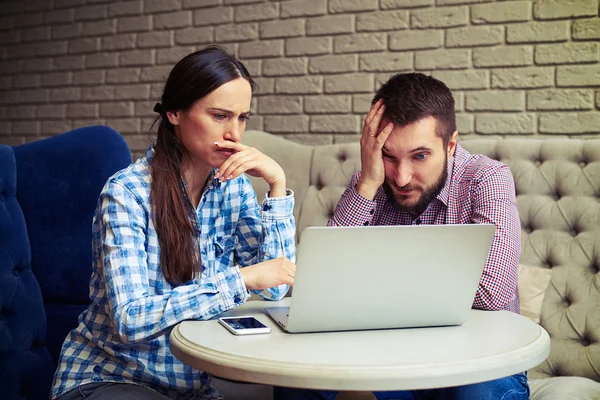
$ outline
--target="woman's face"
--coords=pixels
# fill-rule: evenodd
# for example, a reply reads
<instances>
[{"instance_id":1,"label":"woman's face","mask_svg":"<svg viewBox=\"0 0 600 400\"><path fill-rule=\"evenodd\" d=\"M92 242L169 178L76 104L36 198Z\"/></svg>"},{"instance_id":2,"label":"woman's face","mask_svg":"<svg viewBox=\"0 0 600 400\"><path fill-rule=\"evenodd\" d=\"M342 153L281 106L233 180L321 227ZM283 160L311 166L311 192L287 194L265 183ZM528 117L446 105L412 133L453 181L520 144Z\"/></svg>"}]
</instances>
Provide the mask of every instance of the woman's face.
<instances>
[{"instance_id":1,"label":"woman's face","mask_svg":"<svg viewBox=\"0 0 600 400\"><path fill-rule=\"evenodd\" d=\"M224 84L212 92L197 101L186 111L167 112L167 116L175 128L175 133L187 151L192 163L205 165L211 168L217 168L234 152L227 149L219 149L214 142L230 141L237 142L241 141L249 115L251 99L251 85L246 79L240 77Z\"/></svg>"}]
</instances>

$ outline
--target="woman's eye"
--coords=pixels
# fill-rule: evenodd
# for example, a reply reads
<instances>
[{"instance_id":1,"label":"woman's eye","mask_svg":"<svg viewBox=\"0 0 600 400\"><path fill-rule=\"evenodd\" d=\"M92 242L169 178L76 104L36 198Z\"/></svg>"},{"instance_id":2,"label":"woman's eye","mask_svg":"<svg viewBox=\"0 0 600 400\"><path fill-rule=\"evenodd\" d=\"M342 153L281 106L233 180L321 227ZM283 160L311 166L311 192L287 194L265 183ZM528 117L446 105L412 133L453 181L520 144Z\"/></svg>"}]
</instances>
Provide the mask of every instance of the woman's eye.
<instances>
[{"instance_id":1,"label":"woman's eye","mask_svg":"<svg viewBox=\"0 0 600 400\"><path fill-rule=\"evenodd\" d=\"M240 121L244 122L249 120L251 118L248 116L240 116L239 119Z\"/></svg>"},{"instance_id":2,"label":"woman's eye","mask_svg":"<svg viewBox=\"0 0 600 400\"><path fill-rule=\"evenodd\" d=\"M223 120L227 117L223 114L215 114L215 118L218 120Z\"/></svg>"}]
</instances>

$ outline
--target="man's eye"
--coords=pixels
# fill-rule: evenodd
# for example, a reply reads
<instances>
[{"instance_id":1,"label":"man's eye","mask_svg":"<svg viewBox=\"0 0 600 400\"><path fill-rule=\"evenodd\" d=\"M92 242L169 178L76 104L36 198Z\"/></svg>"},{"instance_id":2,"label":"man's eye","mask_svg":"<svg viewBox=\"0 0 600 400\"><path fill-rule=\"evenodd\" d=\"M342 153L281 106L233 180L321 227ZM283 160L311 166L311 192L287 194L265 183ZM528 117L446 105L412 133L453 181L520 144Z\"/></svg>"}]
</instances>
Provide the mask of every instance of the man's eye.
<instances>
[{"instance_id":1,"label":"man's eye","mask_svg":"<svg viewBox=\"0 0 600 400\"><path fill-rule=\"evenodd\" d=\"M423 160L426 159L427 155L428 154L417 154L415 157L415 159L419 160Z\"/></svg>"},{"instance_id":2,"label":"man's eye","mask_svg":"<svg viewBox=\"0 0 600 400\"><path fill-rule=\"evenodd\" d=\"M223 114L215 114L215 118L218 120L223 120L227 117Z\"/></svg>"}]
</instances>

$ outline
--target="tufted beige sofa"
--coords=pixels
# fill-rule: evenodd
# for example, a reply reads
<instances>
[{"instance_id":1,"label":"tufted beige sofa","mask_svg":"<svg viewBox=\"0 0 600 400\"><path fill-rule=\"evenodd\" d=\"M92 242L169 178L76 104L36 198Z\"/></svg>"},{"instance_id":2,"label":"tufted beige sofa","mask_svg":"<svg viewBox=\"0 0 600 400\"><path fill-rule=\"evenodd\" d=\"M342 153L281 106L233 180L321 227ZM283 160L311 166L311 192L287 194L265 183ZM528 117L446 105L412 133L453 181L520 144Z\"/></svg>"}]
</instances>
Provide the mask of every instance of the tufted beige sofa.
<instances>
[{"instance_id":1,"label":"tufted beige sofa","mask_svg":"<svg viewBox=\"0 0 600 400\"><path fill-rule=\"evenodd\" d=\"M470 152L483 154L506 163L513 173L522 226L522 268L536 272L519 276L523 303L527 303L527 292L538 305L539 322L551 336L551 353L546 361L529 371L533 400L562 399L576 400L581 399L600 400L600 347L600 139L524 139L476 138L470 139L459 139L459 143ZM360 168L359 142L317 146L306 146L261 131L247 131L243 141L273 157L286 171L288 186L295 191L296 200L295 215L299 234L305 227L325 225L353 173ZM252 180L257 193L266 193L267 187L263 181ZM339 395L346 398L371 398L367 393Z\"/></svg>"}]
</instances>

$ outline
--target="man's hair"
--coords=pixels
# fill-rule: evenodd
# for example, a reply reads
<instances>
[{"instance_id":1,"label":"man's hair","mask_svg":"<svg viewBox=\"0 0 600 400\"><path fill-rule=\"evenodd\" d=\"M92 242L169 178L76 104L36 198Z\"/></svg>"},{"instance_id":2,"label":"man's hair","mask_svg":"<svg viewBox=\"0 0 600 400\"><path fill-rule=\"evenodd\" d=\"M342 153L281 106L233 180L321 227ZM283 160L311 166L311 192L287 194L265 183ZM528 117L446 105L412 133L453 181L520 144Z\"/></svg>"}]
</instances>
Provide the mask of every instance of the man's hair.
<instances>
[{"instance_id":1,"label":"man's hair","mask_svg":"<svg viewBox=\"0 0 600 400\"><path fill-rule=\"evenodd\" d=\"M452 134L456 129L456 125L453 96L449 88L442 82L430 76L419 73L406 73L393 75L377 92L371 103L375 104L381 98L386 107L385 116L397 126L403 127L410 124L431 116L436 119L436 134L441 137L445 146L447 146Z\"/></svg>"}]
</instances>

